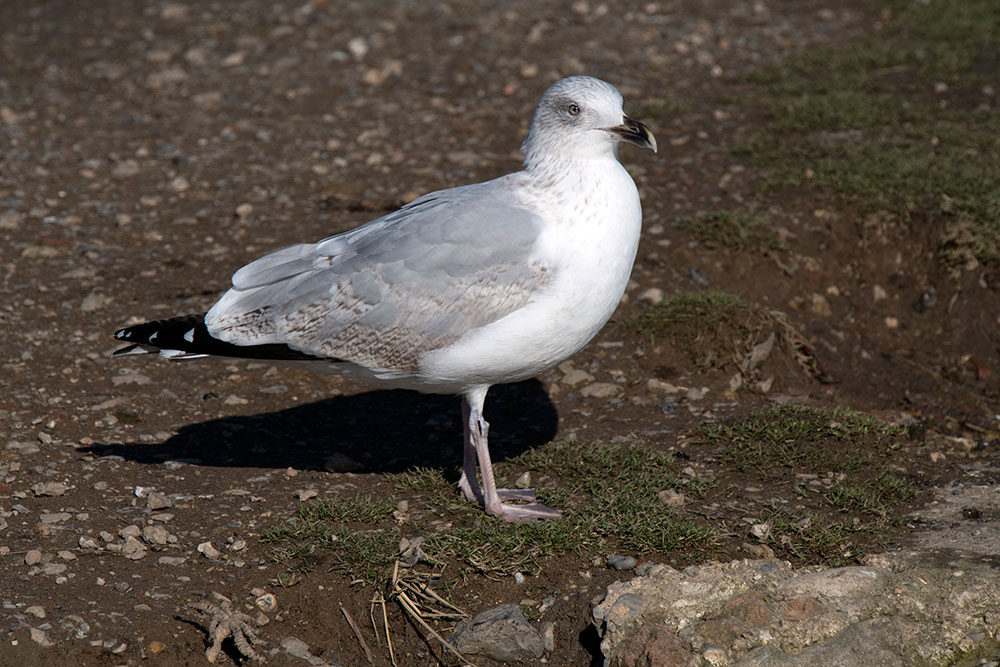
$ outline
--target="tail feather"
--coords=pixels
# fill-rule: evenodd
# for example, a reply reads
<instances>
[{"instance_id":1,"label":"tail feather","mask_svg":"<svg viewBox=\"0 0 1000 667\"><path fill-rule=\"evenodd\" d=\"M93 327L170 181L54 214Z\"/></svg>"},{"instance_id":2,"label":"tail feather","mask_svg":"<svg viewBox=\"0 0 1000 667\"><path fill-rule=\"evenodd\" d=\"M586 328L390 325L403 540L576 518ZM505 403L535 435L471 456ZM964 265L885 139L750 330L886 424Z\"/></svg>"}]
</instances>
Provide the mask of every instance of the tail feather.
<instances>
[{"instance_id":1,"label":"tail feather","mask_svg":"<svg viewBox=\"0 0 1000 667\"><path fill-rule=\"evenodd\" d=\"M115 339L131 344L114 352L114 356L155 352L172 359L190 359L207 356L216 356L284 361L311 360L336 361L302 353L283 344L264 344L243 346L223 341L213 337L204 324L205 313L186 315L153 321L121 329L114 333Z\"/></svg>"}]
</instances>

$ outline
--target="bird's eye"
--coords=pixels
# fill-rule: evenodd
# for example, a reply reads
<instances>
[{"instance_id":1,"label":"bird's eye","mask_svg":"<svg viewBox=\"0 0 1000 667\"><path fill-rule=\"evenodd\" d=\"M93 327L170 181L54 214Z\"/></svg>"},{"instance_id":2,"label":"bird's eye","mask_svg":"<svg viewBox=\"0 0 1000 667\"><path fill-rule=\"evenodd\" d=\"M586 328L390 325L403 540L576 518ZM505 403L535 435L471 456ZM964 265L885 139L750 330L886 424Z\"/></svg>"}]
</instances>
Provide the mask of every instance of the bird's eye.
<instances>
[{"instance_id":1,"label":"bird's eye","mask_svg":"<svg viewBox=\"0 0 1000 667\"><path fill-rule=\"evenodd\" d=\"M570 103L567 108L568 113L572 116L578 116L581 110L579 106L575 103Z\"/></svg>"}]
</instances>

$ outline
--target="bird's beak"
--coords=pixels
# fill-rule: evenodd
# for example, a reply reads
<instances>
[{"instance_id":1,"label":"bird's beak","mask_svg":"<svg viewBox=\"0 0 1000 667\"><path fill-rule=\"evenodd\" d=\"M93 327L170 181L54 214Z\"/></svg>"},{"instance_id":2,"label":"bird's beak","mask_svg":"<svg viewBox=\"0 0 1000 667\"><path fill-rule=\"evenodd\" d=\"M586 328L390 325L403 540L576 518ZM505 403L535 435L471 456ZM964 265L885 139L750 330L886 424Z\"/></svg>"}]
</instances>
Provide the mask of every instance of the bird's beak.
<instances>
[{"instance_id":1,"label":"bird's beak","mask_svg":"<svg viewBox=\"0 0 1000 667\"><path fill-rule=\"evenodd\" d=\"M640 147L652 149L655 154L657 151L657 145L655 137L651 131L642 123L623 115L623 121L621 125L612 127L604 128L604 130L616 136L621 140L634 144Z\"/></svg>"}]
</instances>

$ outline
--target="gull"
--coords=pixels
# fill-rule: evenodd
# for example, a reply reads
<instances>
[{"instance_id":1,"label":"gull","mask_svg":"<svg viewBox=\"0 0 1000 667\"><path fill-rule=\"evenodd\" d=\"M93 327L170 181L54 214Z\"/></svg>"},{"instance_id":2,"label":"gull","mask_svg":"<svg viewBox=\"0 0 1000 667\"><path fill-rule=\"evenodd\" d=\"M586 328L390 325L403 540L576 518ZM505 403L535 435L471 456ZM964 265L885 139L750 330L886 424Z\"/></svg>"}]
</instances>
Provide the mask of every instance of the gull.
<instances>
[{"instance_id":1,"label":"gull","mask_svg":"<svg viewBox=\"0 0 1000 667\"><path fill-rule=\"evenodd\" d=\"M380 386L463 396L464 450L459 489L468 500L480 503L488 514L511 521L556 519L562 514L537 502L533 490L497 489L488 446L489 425L482 412L490 385L522 381L554 367L584 347L611 317L628 283L640 236L642 215L638 189L618 158L622 142L656 150L655 136L644 124L625 115L621 93L609 83L582 75L557 80L541 97L522 148L524 169L489 181L432 192L362 226L314 243L293 245L268 254L239 269L232 277L232 287L206 313L163 319L121 329L113 336L129 344L114 355L154 352L173 360L213 356L264 359L342 375Z\"/></svg>"}]
</instances>

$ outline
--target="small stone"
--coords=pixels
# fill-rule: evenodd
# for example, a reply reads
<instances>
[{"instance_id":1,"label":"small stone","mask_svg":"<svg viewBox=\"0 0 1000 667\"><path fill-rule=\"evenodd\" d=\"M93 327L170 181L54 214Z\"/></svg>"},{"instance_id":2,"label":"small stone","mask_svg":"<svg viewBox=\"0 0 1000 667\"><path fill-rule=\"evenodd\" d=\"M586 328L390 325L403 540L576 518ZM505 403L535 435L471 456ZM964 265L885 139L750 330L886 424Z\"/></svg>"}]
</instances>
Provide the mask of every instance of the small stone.
<instances>
[{"instance_id":1,"label":"small stone","mask_svg":"<svg viewBox=\"0 0 1000 667\"><path fill-rule=\"evenodd\" d=\"M157 560L158 564L172 566L177 566L181 565L186 562L187 558L186 557L172 556L162 556Z\"/></svg>"},{"instance_id":2,"label":"small stone","mask_svg":"<svg viewBox=\"0 0 1000 667\"><path fill-rule=\"evenodd\" d=\"M155 511L166 508L172 507L173 503L169 497L162 493L154 491L150 491L147 496L146 506L148 510Z\"/></svg>"},{"instance_id":3,"label":"small stone","mask_svg":"<svg viewBox=\"0 0 1000 667\"><path fill-rule=\"evenodd\" d=\"M90 549L99 549L100 545L93 538L86 536L80 536L78 543L81 548Z\"/></svg>"},{"instance_id":4,"label":"small stone","mask_svg":"<svg viewBox=\"0 0 1000 667\"><path fill-rule=\"evenodd\" d=\"M609 398L617 395L622 392L622 388L619 384L604 382L595 382L585 387L580 390L580 395L584 397L603 398Z\"/></svg>"},{"instance_id":5,"label":"small stone","mask_svg":"<svg viewBox=\"0 0 1000 667\"><path fill-rule=\"evenodd\" d=\"M67 571L68 567L65 563L61 563L53 562L54 563L49 563L43 566L42 570L43 574L52 576L61 574Z\"/></svg>"},{"instance_id":6,"label":"small stone","mask_svg":"<svg viewBox=\"0 0 1000 667\"><path fill-rule=\"evenodd\" d=\"M887 298L888 296L886 290L878 285L873 286L873 299L876 303Z\"/></svg>"},{"instance_id":7,"label":"small stone","mask_svg":"<svg viewBox=\"0 0 1000 667\"><path fill-rule=\"evenodd\" d=\"M554 650L555 639L554 634L554 623L550 621L542 624L540 632L542 637L545 649L545 652L550 653Z\"/></svg>"},{"instance_id":8,"label":"small stone","mask_svg":"<svg viewBox=\"0 0 1000 667\"><path fill-rule=\"evenodd\" d=\"M61 496L66 492L66 488L64 484L60 482L49 481L51 482L39 482L31 486L31 489L35 496Z\"/></svg>"},{"instance_id":9,"label":"small stone","mask_svg":"<svg viewBox=\"0 0 1000 667\"><path fill-rule=\"evenodd\" d=\"M138 162L133 159L128 159L113 165L111 172L112 176L119 178L127 178L135 176L140 173L141 170Z\"/></svg>"},{"instance_id":10,"label":"small stone","mask_svg":"<svg viewBox=\"0 0 1000 667\"><path fill-rule=\"evenodd\" d=\"M318 491L314 489L300 489L296 491L296 497L301 501L306 501L310 499L318 496Z\"/></svg>"},{"instance_id":11,"label":"small stone","mask_svg":"<svg viewBox=\"0 0 1000 667\"><path fill-rule=\"evenodd\" d=\"M148 649L151 653L156 654L162 652L167 646L162 642L154 640L149 643Z\"/></svg>"},{"instance_id":12,"label":"small stone","mask_svg":"<svg viewBox=\"0 0 1000 667\"><path fill-rule=\"evenodd\" d=\"M520 572L515 572L513 576L514 580L517 585L522 585L526 581L524 574Z\"/></svg>"},{"instance_id":13,"label":"small stone","mask_svg":"<svg viewBox=\"0 0 1000 667\"><path fill-rule=\"evenodd\" d=\"M156 524L147 526L142 529L142 537L144 541L150 544L162 545L166 544L170 535L166 528L158 524Z\"/></svg>"},{"instance_id":14,"label":"small stone","mask_svg":"<svg viewBox=\"0 0 1000 667\"><path fill-rule=\"evenodd\" d=\"M148 552L147 547L135 537L129 536L122 547L122 553L128 558L134 560L138 560L146 556Z\"/></svg>"},{"instance_id":15,"label":"small stone","mask_svg":"<svg viewBox=\"0 0 1000 667\"><path fill-rule=\"evenodd\" d=\"M661 303L665 297L664 291L660 288L654 287L645 290L639 294L639 301L649 303L654 305Z\"/></svg>"},{"instance_id":16,"label":"small stone","mask_svg":"<svg viewBox=\"0 0 1000 667\"><path fill-rule=\"evenodd\" d=\"M53 513L41 513L40 518L41 522L48 525L60 523L68 520L73 516L67 512L55 512Z\"/></svg>"},{"instance_id":17,"label":"small stone","mask_svg":"<svg viewBox=\"0 0 1000 667\"><path fill-rule=\"evenodd\" d=\"M203 554L207 558L213 560L217 560L222 554L214 547L210 541L200 543L197 547L197 551Z\"/></svg>"},{"instance_id":18,"label":"small stone","mask_svg":"<svg viewBox=\"0 0 1000 667\"><path fill-rule=\"evenodd\" d=\"M630 570L634 568L637 562L635 558L630 556L612 555L608 555L606 558L607 564L611 567L617 570Z\"/></svg>"},{"instance_id":19,"label":"small stone","mask_svg":"<svg viewBox=\"0 0 1000 667\"><path fill-rule=\"evenodd\" d=\"M666 505L670 507L679 507L684 505L686 499L684 494L678 492L673 489L665 489L657 494L659 499Z\"/></svg>"},{"instance_id":20,"label":"small stone","mask_svg":"<svg viewBox=\"0 0 1000 667\"><path fill-rule=\"evenodd\" d=\"M817 315L826 317L832 315L832 310L826 298L822 295L817 293L813 293L810 298L810 308L811 312Z\"/></svg>"},{"instance_id":21,"label":"small stone","mask_svg":"<svg viewBox=\"0 0 1000 667\"><path fill-rule=\"evenodd\" d=\"M276 597L270 593L266 593L255 598L255 605L267 614L276 610L278 605Z\"/></svg>"},{"instance_id":22,"label":"small stone","mask_svg":"<svg viewBox=\"0 0 1000 667\"><path fill-rule=\"evenodd\" d=\"M236 539L230 544L228 548L232 551L240 551L246 548L247 544L245 540L241 539Z\"/></svg>"},{"instance_id":23,"label":"small stone","mask_svg":"<svg viewBox=\"0 0 1000 667\"><path fill-rule=\"evenodd\" d=\"M750 529L751 534L759 539L764 540L771 536L771 524L766 522L752 525Z\"/></svg>"},{"instance_id":24,"label":"small stone","mask_svg":"<svg viewBox=\"0 0 1000 667\"><path fill-rule=\"evenodd\" d=\"M124 527L118 531L119 536L124 539L133 538L138 538L141 534L141 529L137 526L133 524Z\"/></svg>"},{"instance_id":25,"label":"small stone","mask_svg":"<svg viewBox=\"0 0 1000 667\"><path fill-rule=\"evenodd\" d=\"M57 556L61 559L65 561L69 561L76 560L77 556L74 552L67 550L61 550L57 552Z\"/></svg>"},{"instance_id":26,"label":"small stone","mask_svg":"<svg viewBox=\"0 0 1000 667\"><path fill-rule=\"evenodd\" d=\"M43 647L49 647L54 644L49 639L47 633L43 630L39 628L31 628L30 633L31 639Z\"/></svg>"},{"instance_id":27,"label":"small stone","mask_svg":"<svg viewBox=\"0 0 1000 667\"><path fill-rule=\"evenodd\" d=\"M243 203L236 207L235 212L238 217L245 218L249 216L254 212L254 208L251 204L247 203Z\"/></svg>"},{"instance_id":28,"label":"small stone","mask_svg":"<svg viewBox=\"0 0 1000 667\"><path fill-rule=\"evenodd\" d=\"M42 558L42 552L36 549L32 549L27 552L25 556L24 561L26 565L31 566L38 564Z\"/></svg>"},{"instance_id":29,"label":"small stone","mask_svg":"<svg viewBox=\"0 0 1000 667\"><path fill-rule=\"evenodd\" d=\"M230 395L225 399L224 404L233 406L240 405L245 405L249 403L247 399L234 395Z\"/></svg>"},{"instance_id":30,"label":"small stone","mask_svg":"<svg viewBox=\"0 0 1000 667\"><path fill-rule=\"evenodd\" d=\"M578 369L571 369L565 373L562 382L570 386L575 386L584 382L590 382L594 380L594 376L584 370Z\"/></svg>"},{"instance_id":31,"label":"small stone","mask_svg":"<svg viewBox=\"0 0 1000 667\"><path fill-rule=\"evenodd\" d=\"M514 482L514 487L520 489L527 489L531 488L532 480L531 476L530 471L524 471Z\"/></svg>"},{"instance_id":32,"label":"small stone","mask_svg":"<svg viewBox=\"0 0 1000 667\"><path fill-rule=\"evenodd\" d=\"M541 658L545 650L545 643L540 633L529 624L517 604L504 604L459 623L449 640L461 653L483 655L498 661L512 661Z\"/></svg>"},{"instance_id":33,"label":"small stone","mask_svg":"<svg viewBox=\"0 0 1000 667\"><path fill-rule=\"evenodd\" d=\"M41 606L37 605L33 605L26 608L25 612L37 618L42 619L46 617L45 609Z\"/></svg>"}]
</instances>

